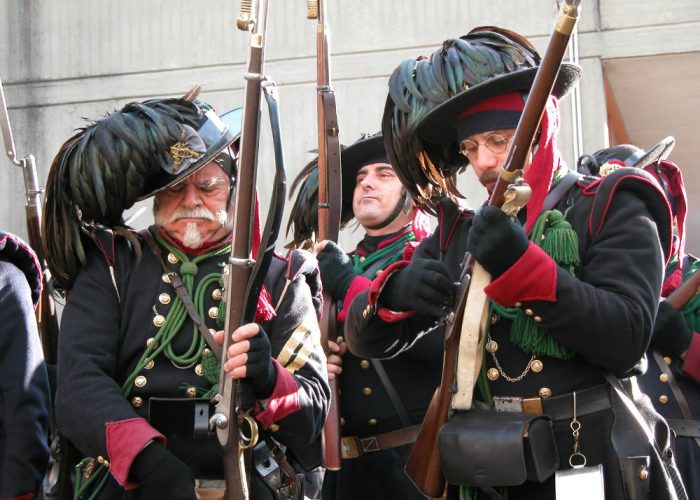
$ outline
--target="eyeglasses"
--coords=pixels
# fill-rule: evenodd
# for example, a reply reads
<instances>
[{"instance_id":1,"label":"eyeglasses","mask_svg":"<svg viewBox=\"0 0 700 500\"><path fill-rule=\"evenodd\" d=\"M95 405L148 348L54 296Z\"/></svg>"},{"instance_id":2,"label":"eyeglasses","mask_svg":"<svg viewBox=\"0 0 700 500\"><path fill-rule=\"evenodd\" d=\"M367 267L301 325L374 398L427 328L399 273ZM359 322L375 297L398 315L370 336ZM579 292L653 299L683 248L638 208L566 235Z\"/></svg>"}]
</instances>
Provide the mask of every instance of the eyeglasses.
<instances>
[{"instance_id":1,"label":"eyeglasses","mask_svg":"<svg viewBox=\"0 0 700 500\"><path fill-rule=\"evenodd\" d=\"M483 145L493 153L498 154L505 152L509 143L512 139L512 137L506 139L502 136L498 134L491 134L486 137L485 142L479 143L468 139L461 142L460 145L460 153L466 157L471 161L477 159L479 146Z\"/></svg>"}]
</instances>

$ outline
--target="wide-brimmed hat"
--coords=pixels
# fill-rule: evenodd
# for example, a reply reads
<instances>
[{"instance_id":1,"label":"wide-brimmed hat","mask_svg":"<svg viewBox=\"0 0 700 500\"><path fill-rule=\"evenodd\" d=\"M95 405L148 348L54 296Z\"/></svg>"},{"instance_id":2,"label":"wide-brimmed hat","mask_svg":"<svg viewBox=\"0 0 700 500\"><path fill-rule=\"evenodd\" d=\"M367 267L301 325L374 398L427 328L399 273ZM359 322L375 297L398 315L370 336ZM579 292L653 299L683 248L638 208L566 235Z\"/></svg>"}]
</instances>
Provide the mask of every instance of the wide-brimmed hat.
<instances>
[{"instance_id":1,"label":"wide-brimmed hat","mask_svg":"<svg viewBox=\"0 0 700 500\"><path fill-rule=\"evenodd\" d=\"M291 183L290 192L290 198L296 191L296 196L290 212L287 228L287 232L293 229L293 243L289 246L300 246L306 241L313 239L317 232L318 218L317 212L318 198L318 158L316 157L305 166ZM341 146L341 178L342 182L341 199L341 228L354 218L352 203L356 182L357 172L365 165L375 162L388 162L381 132L373 134L362 134L359 139L349 146Z\"/></svg>"},{"instance_id":2,"label":"wide-brimmed hat","mask_svg":"<svg viewBox=\"0 0 700 500\"><path fill-rule=\"evenodd\" d=\"M642 168L655 164L667 159L671 153L675 145L675 138L669 135L647 150L638 147L630 144L623 144L600 150L593 154L597 163L601 166L610 160L618 160L623 162L626 166Z\"/></svg>"},{"instance_id":3,"label":"wide-brimmed hat","mask_svg":"<svg viewBox=\"0 0 700 500\"><path fill-rule=\"evenodd\" d=\"M164 160L160 162L161 169L147 179L140 200L150 197L192 175L213 160L236 140L240 137L241 132L243 107L238 107L219 116L210 108L205 111L199 127L195 129L188 127L188 133L169 148ZM235 175L235 163L229 154L225 154L216 161L228 174L232 179Z\"/></svg>"},{"instance_id":4,"label":"wide-brimmed hat","mask_svg":"<svg viewBox=\"0 0 700 500\"><path fill-rule=\"evenodd\" d=\"M470 87L441 104L427 114L419 124L417 132L421 138L436 144L451 144L458 142L457 130L454 126L457 117L468 108L489 98L512 92L521 92L525 94L531 89L538 67L529 67L514 68L511 72L496 76ZM551 94L560 99L567 95L575 86L582 73L582 69L574 64L564 63L560 68Z\"/></svg>"},{"instance_id":5,"label":"wide-brimmed hat","mask_svg":"<svg viewBox=\"0 0 700 500\"><path fill-rule=\"evenodd\" d=\"M363 134L357 141L341 150L342 195L343 219L351 220L353 216L352 204L357 174L362 167L371 163L381 162L382 163L388 163L381 132L378 132L372 135Z\"/></svg>"},{"instance_id":6,"label":"wide-brimmed hat","mask_svg":"<svg viewBox=\"0 0 700 500\"><path fill-rule=\"evenodd\" d=\"M417 204L434 213L437 201L445 196L462 197L456 185L455 174L468 163L453 144L457 142L457 131L454 125L455 118L475 104L494 96L516 92L523 94L529 92L541 60L535 48L525 37L507 29L491 26L477 27L463 37L446 39L440 48L430 55L404 60L393 72L389 81L389 91L382 121L382 130L389 159L395 170ZM572 64L564 64L554 85L553 96L562 97L569 92L581 75L581 68ZM520 109L509 115L508 123L514 127L519 119Z\"/></svg>"}]
</instances>

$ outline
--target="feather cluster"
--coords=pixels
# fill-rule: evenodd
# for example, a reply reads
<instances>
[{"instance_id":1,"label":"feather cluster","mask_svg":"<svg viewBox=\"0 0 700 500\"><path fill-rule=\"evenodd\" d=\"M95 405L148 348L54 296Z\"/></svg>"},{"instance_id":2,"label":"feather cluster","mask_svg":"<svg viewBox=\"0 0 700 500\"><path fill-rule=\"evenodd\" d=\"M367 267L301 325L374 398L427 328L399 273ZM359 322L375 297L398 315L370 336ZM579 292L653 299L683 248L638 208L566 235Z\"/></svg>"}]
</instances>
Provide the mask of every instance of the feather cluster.
<instances>
[{"instance_id":1,"label":"feather cluster","mask_svg":"<svg viewBox=\"0 0 700 500\"><path fill-rule=\"evenodd\" d=\"M425 210L435 214L435 202L446 196L462 196L456 188L455 175L459 169L466 166L466 159L453 147L435 145L422 141L416 134L417 127L426 114L452 97L492 78L521 69L539 66L540 58L533 46L519 34L498 27L481 27L460 38L446 40L430 57L421 56L403 61L393 72L389 80L389 91L382 121L382 128L387 154L395 170L417 204Z\"/></svg>"},{"instance_id":2,"label":"feather cluster","mask_svg":"<svg viewBox=\"0 0 700 500\"><path fill-rule=\"evenodd\" d=\"M86 264L85 243L94 239L96 228L105 227L130 238L130 233L123 223L122 214L142 196L149 179L159 173L171 146L182 137L186 125L197 129L205 118L200 105L184 99L157 99L136 103L131 103L97 121L90 123L62 145L51 166L47 181L44 223L47 263L58 286L67 290L71 287L80 266Z\"/></svg>"}]
</instances>

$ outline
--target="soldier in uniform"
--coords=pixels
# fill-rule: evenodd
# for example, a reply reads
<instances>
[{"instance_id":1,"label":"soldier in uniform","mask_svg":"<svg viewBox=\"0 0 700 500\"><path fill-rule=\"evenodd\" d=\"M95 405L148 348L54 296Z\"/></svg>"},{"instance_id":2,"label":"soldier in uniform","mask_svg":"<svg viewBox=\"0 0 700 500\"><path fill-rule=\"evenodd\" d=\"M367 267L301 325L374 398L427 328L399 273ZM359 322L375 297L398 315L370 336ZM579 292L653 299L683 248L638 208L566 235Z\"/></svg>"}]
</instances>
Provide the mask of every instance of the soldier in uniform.
<instances>
[{"instance_id":1,"label":"soldier in uniform","mask_svg":"<svg viewBox=\"0 0 700 500\"><path fill-rule=\"evenodd\" d=\"M700 323L696 312L700 306L700 298L693 293L691 298L679 311L664 299L660 302L647 355L648 359L648 369L639 379L642 390L650 397L655 409L665 418L676 437L674 444L675 457L690 499L700 499L700 478L697 473L700 467L700 364ZM661 295L665 299L696 272L700 264L695 256L685 253L685 232L687 209L687 199L681 171L676 164L667 159L675 143L674 137L667 137L646 151L633 145L625 144L600 150L579 164L584 168L588 168L599 175L604 175L621 166L632 166L644 169L655 177L659 182L670 205L676 228L671 260L667 263Z\"/></svg>"},{"instance_id":2,"label":"soldier in uniform","mask_svg":"<svg viewBox=\"0 0 700 500\"><path fill-rule=\"evenodd\" d=\"M342 224L347 225L354 217L366 233L353 252L347 254L336 244L330 241L319 242L316 247L323 286L336 303L338 340L329 340L328 372L330 378L338 376L341 443L343 461L340 471L326 471L322 495L323 499L412 499L424 498L410 482L403 472L406 458L433 393L439 382L442 353L442 340L438 335L426 336L411 349L390 360L372 360L350 354L341 334L348 308L354 296L367 289L374 278L393 263L408 258L417 244L428 232L428 216L417 209L386 158L382 135L364 136L341 152L342 190ZM299 176L306 181L299 191L301 199L308 190L309 172L308 166ZM295 235L298 240L303 232L300 221L295 221Z\"/></svg>"},{"instance_id":3,"label":"soldier in uniform","mask_svg":"<svg viewBox=\"0 0 700 500\"><path fill-rule=\"evenodd\" d=\"M240 113L230 112L221 118L190 94L182 99L163 99L133 103L80 131L62 147L52 166L48 184L46 226L54 272L68 296L62 319L56 413L60 430L86 457L77 473L76 486L82 496L101 488L100 498L195 499L195 480L203 487L207 479L222 478L222 452L208 422L218 384L220 347L210 335L224 326L222 269L231 253L233 216L231 200L236 178L235 140L240 132ZM260 440L303 452L320 434L327 411L329 393L314 306L306 276L274 256L258 300L255 322L235 329L225 371L249 382L258 400L252 414L262 431ZM137 235L112 222L106 230L108 212L98 211L100 197L116 196L117 208L152 195L155 224ZM251 487L253 499L276 498L275 493L254 473ZM76 210L81 239L58 242L56 236L74 228ZM98 185L94 191L84 189L88 181ZM80 178L84 180L70 185L68 177ZM61 252L61 246L83 251ZM260 240L254 238L253 255ZM262 460L271 459L268 450Z\"/></svg>"},{"instance_id":4,"label":"soldier in uniform","mask_svg":"<svg viewBox=\"0 0 700 500\"><path fill-rule=\"evenodd\" d=\"M559 470L571 469L569 458L577 450L586 457L588 466L603 465L606 500L628 498L628 489L651 486L652 498L667 498L666 477L656 465L637 467L625 485L620 472L627 456L619 463L612 434L615 402L605 376L611 372L625 378L643 355L651 334L667 247L670 242L670 213L656 182L637 169L620 169L610 182L570 175L556 146L558 127L558 102L580 77L579 67L563 64L544 112L536 141L522 170L533 194L515 221L497 208L488 206L475 211L462 209L450 199L458 195L445 181L454 171L454 156L461 152L489 190L498 177L541 58L531 44L519 34L493 27L478 28L460 39L448 39L433 56L412 61L412 73L401 66L392 74L382 128L390 161L418 202L433 207L440 223L433 235L423 240L409 261L397 263L376 279L368 291L355 297L346 320L346 339L350 351L361 357L393 357L413 344L454 306L455 288L466 251L491 275L492 281L485 289L490 309L484 357L476 398L483 404L502 411L544 413L553 419ZM528 481L500 492L510 499L555 499L554 474L542 482ZM438 313L416 306L416 301L405 291L411 287L434 299ZM483 498L483 492L465 483L461 497ZM571 430L574 413L580 425L579 433Z\"/></svg>"},{"instance_id":5,"label":"soldier in uniform","mask_svg":"<svg viewBox=\"0 0 700 500\"><path fill-rule=\"evenodd\" d=\"M40 493L49 458L48 441L48 429L50 406L49 384L36 322L35 308L39 303L42 286L40 267L35 254L25 242L15 235L0 230L0 336L0 370L2 385L0 392L1 429L0 440L0 498L30 500Z\"/></svg>"}]
</instances>

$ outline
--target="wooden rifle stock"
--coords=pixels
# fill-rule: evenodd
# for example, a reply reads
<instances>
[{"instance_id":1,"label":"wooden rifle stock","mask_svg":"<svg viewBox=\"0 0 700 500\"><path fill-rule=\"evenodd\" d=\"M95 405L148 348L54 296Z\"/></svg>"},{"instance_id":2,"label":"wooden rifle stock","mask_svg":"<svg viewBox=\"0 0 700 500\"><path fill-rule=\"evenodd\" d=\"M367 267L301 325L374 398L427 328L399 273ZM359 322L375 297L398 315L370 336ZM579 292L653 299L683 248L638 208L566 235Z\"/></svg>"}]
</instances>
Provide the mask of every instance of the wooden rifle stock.
<instances>
[{"instance_id":1,"label":"wooden rifle stock","mask_svg":"<svg viewBox=\"0 0 700 500\"><path fill-rule=\"evenodd\" d=\"M474 264L473 256L467 254L464 259L456 307L453 316L448 319L445 328L445 351L440 385L429 407L418 435L407 461L406 472L417 488L428 497L439 498L444 494L445 480L441 467L438 446L438 436L442 426L449 419L452 397L457 388L455 379L461 330L471 274ZM569 39L577 21L579 0L566 0L560 11L546 51L538 69L502 169L511 173L523 168L533 142L563 59ZM505 193L511 182L501 175L487 204L502 207L505 201Z\"/></svg>"},{"instance_id":2,"label":"wooden rifle stock","mask_svg":"<svg viewBox=\"0 0 700 500\"><path fill-rule=\"evenodd\" d=\"M328 41L326 33L326 0L307 0L308 18L318 18L316 43L317 53L317 116L318 138L318 240L329 240L337 242L340 227L341 207L340 198L341 192L340 150L335 98L330 81L330 67ZM342 462L340 442L338 378L329 380L331 395L328 415L324 425L322 436L323 466L330 470L339 470ZM336 308L332 297L324 291L324 302L320 322L322 347L328 356L328 339L335 339Z\"/></svg>"},{"instance_id":3,"label":"wooden rifle stock","mask_svg":"<svg viewBox=\"0 0 700 500\"><path fill-rule=\"evenodd\" d=\"M700 291L700 272L696 272L692 275L669 295L665 300L672 307L677 310L683 309Z\"/></svg>"},{"instance_id":4,"label":"wooden rifle stock","mask_svg":"<svg viewBox=\"0 0 700 500\"><path fill-rule=\"evenodd\" d=\"M254 261L252 254L253 227L260 113L268 4L267 0L252 1L244 0L241 6L241 15L236 22L239 29L252 31L245 82L242 129L241 128L239 167L236 181L233 238L231 254L225 275L226 311L223 348L216 413L211 420L216 429L218 439L224 450L225 500L245 500L249 499L248 480L244 459L244 448L257 442L257 425L249 414L255 398L247 384L231 379L223 369L232 332L241 325L253 321L257 296L252 301L254 305L251 312L250 299Z\"/></svg>"}]
</instances>

